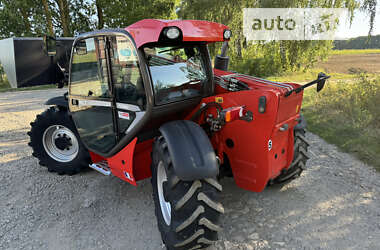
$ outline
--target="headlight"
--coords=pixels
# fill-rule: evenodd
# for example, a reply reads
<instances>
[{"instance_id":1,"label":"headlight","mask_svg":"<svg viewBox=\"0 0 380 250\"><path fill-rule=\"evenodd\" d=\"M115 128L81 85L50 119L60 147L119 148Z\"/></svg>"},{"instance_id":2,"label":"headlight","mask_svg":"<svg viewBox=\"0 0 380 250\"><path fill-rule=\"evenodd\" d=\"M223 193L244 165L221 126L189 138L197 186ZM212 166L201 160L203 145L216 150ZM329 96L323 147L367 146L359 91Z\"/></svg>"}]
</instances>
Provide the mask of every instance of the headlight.
<instances>
[{"instance_id":1,"label":"headlight","mask_svg":"<svg viewBox=\"0 0 380 250\"><path fill-rule=\"evenodd\" d=\"M229 40L230 39L232 34L231 30L224 30L223 36L225 40Z\"/></svg>"},{"instance_id":2,"label":"headlight","mask_svg":"<svg viewBox=\"0 0 380 250\"><path fill-rule=\"evenodd\" d=\"M171 27L169 28L165 31L165 33L166 37L170 39L177 39L180 35L180 30L176 27Z\"/></svg>"}]
</instances>

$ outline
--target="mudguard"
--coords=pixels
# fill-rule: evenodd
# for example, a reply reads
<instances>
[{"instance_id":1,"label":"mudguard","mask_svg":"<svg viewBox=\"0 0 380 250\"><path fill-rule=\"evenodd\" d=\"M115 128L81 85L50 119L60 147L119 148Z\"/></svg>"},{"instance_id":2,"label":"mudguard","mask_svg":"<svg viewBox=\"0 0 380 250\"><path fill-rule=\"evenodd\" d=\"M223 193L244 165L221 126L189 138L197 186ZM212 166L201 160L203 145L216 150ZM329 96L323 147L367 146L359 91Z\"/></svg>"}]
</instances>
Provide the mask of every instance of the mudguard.
<instances>
[{"instance_id":1,"label":"mudguard","mask_svg":"<svg viewBox=\"0 0 380 250\"><path fill-rule=\"evenodd\" d=\"M45 105L54 105L68 108L68 100L64 97L66 96L57 96L59 97L55 97L50 99L45 102Z\"/></svg>"},{"instance_id":2,"label":"mudguard","mask_svg":"<svg viewBox=\"0 0 380 250\"><path fill-rule=\"evenodd\" d=\"M294 128L295 131L299 130L303 130L306 129L307 125L307 123L303 115L301 114L297 125Z\"/></svg>"},{"instance_id":3,"label":"mudguard","mask_svg":"<svg viewBox=\"0 0 380 250\"><path fill-rule=\"evenodd\" d=\"M180 120L167 123L161 126L159 130L165 139L168 146L169 153L172 159L172 163L176 174L181 180L188 181L209 178L213 178L218 175L219 169L217 159L214 150L208 137L202 128L197 124L191 121Z\"/></svg>"}]
</instances>

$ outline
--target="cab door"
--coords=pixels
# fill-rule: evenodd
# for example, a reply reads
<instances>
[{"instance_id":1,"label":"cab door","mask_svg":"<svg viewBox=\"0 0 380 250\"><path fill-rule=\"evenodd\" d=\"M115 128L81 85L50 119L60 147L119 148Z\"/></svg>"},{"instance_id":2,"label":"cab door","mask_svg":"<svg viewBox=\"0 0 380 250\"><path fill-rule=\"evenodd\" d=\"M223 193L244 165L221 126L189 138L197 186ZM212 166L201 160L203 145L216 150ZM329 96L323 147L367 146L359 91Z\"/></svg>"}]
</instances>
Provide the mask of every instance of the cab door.
<instances>
[{"instance_id":1,"label":"cab door","mask_svg":"<svg viewBox=\"0 0 380 250\"><path fill-rule=\"evenodd\" d=\"M86 38L77 41L74 46L70 74L69 101L69 108L81 139L88 149L101 155L107 155L117 144L138 122L144 116L146 98L142 80L136 51L129 37L123 34L115 35L110 34Z\"/></svg>"},{"instance_id":2,"label":"cab door","mask_svg":"<svg viewBox=\"0 0 380 250\"><path fill-rule=\"evenodd\" d=\"M117 142L113 120L114 120L112 109L112 96L108 74L107 49L106 51L107 37L102 36L88 38L78 41L75 45L72 56L72 61L70 75L69 100L69 107L75 124L82 141L90 150L102 153L106 153L115 146Z\"/></svg>"},{"instance_id":3,"label":"cab door","mask_svg":"<svg viewBox=\"0 0 380 250\"><path fill-rule=\"evenodd\" d=\"M109 36L110 46L110 60L111 68L110 66L112 86L116 105L116 119L119 138L120 140L133 129L145 114L146 106L146 95L136 49L135 49L133 44L129 37L120 35Z\"/></svg>"}]
</instances>

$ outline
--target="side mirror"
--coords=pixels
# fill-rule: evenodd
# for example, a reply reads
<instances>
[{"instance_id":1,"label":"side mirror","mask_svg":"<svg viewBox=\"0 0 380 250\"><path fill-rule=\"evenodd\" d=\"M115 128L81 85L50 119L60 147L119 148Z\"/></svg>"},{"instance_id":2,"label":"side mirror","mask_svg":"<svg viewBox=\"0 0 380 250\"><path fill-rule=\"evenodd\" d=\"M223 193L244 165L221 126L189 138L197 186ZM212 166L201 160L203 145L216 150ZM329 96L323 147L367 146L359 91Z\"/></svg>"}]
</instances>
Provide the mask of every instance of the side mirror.
<instances>
[{"instance_id":1,"label":"side mirror","mask_svg":"<svg viewBox=\"0 0 380 250\"><path fill-rule=\"evenodd\" d=\"M304 89L313 85L317 84L317 92L321 91L323 89L326 82L326 80L330 78L330 76L326 75L326 74L322 72L318 74L318 78L317 79L302 86L298 88L294 89L291 90L286 93L285 92L285 97L286 97L290 96L293 92L298 93L302 91Z\"/></svg>"},{"instance_id":2,"label":"side mirror","mask_svg":"<svg viewBox=\"0 0 380 250\"><path fill-rule=\"evenodd\" d=\"M55 38L50 36L44 36L43 40L44 46L44 50L48 56L55 56L57 53L57 42Z\"/></svg>"},{"instance_id":3,"label":"side mirror","mask_svg":"<svg viewBox=\"0 0 380 250\"><path fill-rule=\"evenodd\" d=\"M319 92L323 89L327 79L330 77L325 74L326 73L320 72L318 75L318 81L319 79L317 86L317 92Z\"/></svg>"},{"instance_id":4,"label":"side mirror","mask_svg":"<svg viewBox=\"0 0 380 250\"><path fill-rule=\"evenodd\" d=\"M80 41L76 44L75 49L75 53L78 55L86 55L87 53L87 45L85 41Z\"/></svg>"}]
</instances>

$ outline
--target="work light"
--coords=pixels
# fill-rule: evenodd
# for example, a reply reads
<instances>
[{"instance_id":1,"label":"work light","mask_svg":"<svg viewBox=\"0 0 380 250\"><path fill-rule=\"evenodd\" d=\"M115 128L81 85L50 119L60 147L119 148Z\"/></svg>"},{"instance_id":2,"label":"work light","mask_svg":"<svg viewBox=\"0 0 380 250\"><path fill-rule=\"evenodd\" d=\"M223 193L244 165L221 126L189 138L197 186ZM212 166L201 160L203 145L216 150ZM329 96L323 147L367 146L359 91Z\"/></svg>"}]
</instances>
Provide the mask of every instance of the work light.
<instances>
[{"instance_id":1,"label":"work light","mask_svg":"<svg viewBox=\"0 0 380 250\"><path fill-rule=\"evenodd\" d=\"M230 39L232 34L231 30L225 29L227 30L224 30L223 36L225 40L226 40Z\"/></svg>"},{"instance_id":2,"label":"work light","mask_svg":"<svg viewBox=\"0 0 380 250\"><path fill-rule=\"evenodd\" d=\"M176 39L180 36L180 32L178 28L176 27L171 27L167 29L165 33L166 37L170 39Z\"/></svg>"}]
</instances>

